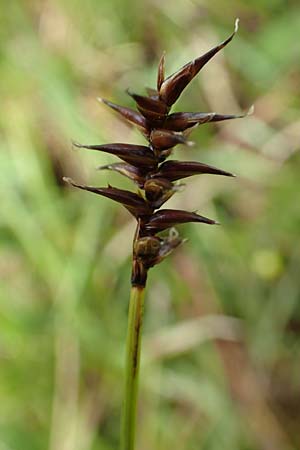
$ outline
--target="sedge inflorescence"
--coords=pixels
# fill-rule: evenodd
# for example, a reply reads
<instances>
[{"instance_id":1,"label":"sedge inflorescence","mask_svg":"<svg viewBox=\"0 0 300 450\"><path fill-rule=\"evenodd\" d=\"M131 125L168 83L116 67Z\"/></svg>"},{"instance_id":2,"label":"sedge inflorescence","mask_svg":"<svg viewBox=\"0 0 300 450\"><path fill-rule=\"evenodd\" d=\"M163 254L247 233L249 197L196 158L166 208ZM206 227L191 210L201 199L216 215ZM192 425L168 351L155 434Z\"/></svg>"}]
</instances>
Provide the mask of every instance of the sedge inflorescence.
<instances>
[{"instance_id":1,"label":"sedge inflorescence","mask_svg":"<svg viewBox=\"0 0 300 450\"><path fill-rule=\"evenodd\" d=\"M188 161L166 160L171 154L174 147L179 144L190 145L188 134L197 126L204 123L221 121L245 116L246 115L224 115L215 113L189 112L170 113L171 108L185 88L207 62L231 41L238 29L238 20L237 18L234 31L226 40L203 55L186 64L171 76L165 78L165 56L163 55L158 66L157 85L156 89L147 89L147 97L128 91L135 102L138 111L121 106L104 99L99 99L118 113L131 124L137 127L148 141L148 146L122 143L98 145L85 145L74 143L75 147L105 152L119 157L122 161L106 165L99 168L115 171L131 179L138 187L138 192L133 192L113 187L93 187L79 184L66 177L65 181L78 188L104 196L122 204L138 220L133 245L132 286L145 286L148 269L159 263L183 242L173 227L178 224L190 222L198 222L215 225L217 222L193 212L171 209L159 209L179 189L176 181L197 174L210 174L234 176L230 173L204 163ZM167 229L171 230L166 237L159 234Z\"/></svg>"}]
</instances>

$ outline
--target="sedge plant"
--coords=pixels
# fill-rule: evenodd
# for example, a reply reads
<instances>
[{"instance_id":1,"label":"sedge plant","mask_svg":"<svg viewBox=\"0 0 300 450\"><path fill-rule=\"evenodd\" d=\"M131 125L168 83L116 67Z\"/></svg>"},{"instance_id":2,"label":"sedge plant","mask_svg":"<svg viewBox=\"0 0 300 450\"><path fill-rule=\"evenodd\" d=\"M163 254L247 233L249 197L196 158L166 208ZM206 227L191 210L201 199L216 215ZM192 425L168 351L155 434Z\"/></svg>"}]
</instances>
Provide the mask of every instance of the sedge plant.
<instances>
[{"instance_id":1,"label":"sedge plant","mask_svg":"<svg viewBox=\"0 0 300 450\"><path fill-rule=\"evenodd\" d=\"M136 220L137 224L133 240L131 290L129 304L128 327L126 350L125 388L121 432L121 450L135 450L135 432L142 325L143 321L144 293L149 269L158 264L184 241L173 227L181 223L195 222L213 225L218 222L193 212L175 209L160 209L166 201L179 190L178 180L198 174L212 174L232 177L234 174L203 163L190 161L166 160L172 153L172 149L179 144L191 145L187 135L199 125L209 122L216 122L243 117L248 114L238 115L224 115L215 113L195 112L184 112L170 113L171 108L186 87L208 61L229 43L238 31L238 18L233 33L224 41L201 56L189 62L169 77L165 78L165 54L161 57L158 68L156 89L147 89L147 95L141 95L128 90L128 94L136 103L137 111L128 107L121 106L104 99L98 99L115 111L124 119L139 129L148 142L146 146L124 143L117 143L97 145L85 145L74 142L75 147L109 153L116 156L122 161L99 167L120 173L134 182L138 190L134 192L114 187L95 187L78 184L69 178L65 178L66 182L77 188L109 198L123 205Z\"/></svg>"}]
</instances>

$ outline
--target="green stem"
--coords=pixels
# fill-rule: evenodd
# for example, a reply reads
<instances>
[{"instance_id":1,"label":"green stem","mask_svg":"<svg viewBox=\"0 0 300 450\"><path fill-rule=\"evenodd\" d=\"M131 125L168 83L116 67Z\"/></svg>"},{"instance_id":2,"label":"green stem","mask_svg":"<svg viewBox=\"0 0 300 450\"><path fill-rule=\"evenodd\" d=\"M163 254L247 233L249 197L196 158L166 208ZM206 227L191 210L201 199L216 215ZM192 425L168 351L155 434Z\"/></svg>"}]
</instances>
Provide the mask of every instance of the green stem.
<instances>
[{"instance_id":1,"label":"green stem","mask_svg":"<svg viewBox=\"0 0 300 450\"><path fill-rule=\"evenodd\" d=\"M125 386L125 392L123 408L121 436L121 450L134 450L135 442L135 429L137 402L138 380L139 374L141 339L142 324L143 320L144 294L144 287L138 286L132 286L129 306L128 329L126 348L126 363Z\"/></svg>"}]
</instances>

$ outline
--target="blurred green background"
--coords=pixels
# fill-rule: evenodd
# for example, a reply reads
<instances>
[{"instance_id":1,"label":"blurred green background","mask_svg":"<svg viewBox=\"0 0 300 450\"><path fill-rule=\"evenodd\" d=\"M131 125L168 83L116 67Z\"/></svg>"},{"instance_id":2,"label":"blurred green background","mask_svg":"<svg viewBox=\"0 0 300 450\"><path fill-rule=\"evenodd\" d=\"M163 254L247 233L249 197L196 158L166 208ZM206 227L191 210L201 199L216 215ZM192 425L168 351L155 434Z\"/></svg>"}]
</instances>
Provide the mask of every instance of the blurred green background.
<instances>
[{"instance_id":1,"label":"blurred green background","mask_svg":"<svg viewBox=\"0 0 300 450\"><path fill-rule=\"evenodd\" d=\"M241 120L203 125L192 134L197 144L191 149L181 147L175 150L175 157L210 163L239 175L234 179L205 175L188 179L184 190L166 205L196 211L222 222L221 228L195 224L180 227L180 232L190 240L150 273L146 304L137 446L139 450L291 450L300 448L300 283L299 120L300 62L300 6L298 0L163 0L94 0L0 1L0 83L1 105L0 128L1 163L0 346L0 450L117 450L123 387L123 362L129 292L131 242L135 224L127 212L109 200L63 186L62 175L99 186L108 184L130 189L130 182L115 174L95 172L95 167L117 159L92 152L72 149L71 139L86 143L127 142L144 143L143 138L95 100L98 95L128 106L134 105L124 91L129 87L140 93L144 86L155 86L156 67L162 52L166 50L168 74L224 39L233 29L235 17L240 17L240 30L230 45L204 68L178 101L173 111L216 111L220 113L239 113L255 103L255 115Z\"/></svg>"}]
</instances>

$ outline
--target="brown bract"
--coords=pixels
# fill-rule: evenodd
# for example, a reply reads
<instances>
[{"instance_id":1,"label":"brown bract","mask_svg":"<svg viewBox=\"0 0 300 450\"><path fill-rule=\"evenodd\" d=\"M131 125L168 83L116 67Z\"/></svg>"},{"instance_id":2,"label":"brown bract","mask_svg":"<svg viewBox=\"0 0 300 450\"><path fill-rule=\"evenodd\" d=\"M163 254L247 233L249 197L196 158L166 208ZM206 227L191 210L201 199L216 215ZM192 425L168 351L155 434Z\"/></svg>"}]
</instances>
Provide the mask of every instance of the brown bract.
<instances>
[{"instance_id":1,"label":"brown bract","mask_svg":"<svg viewBox=\"0 0 300 450\"><path fill-rule=\"evenodd\" d=\"M181 161L172 160L164 162L159 166L159 171L153 176L167 179L171 181L175 181L184 178L194 175L199 174L213 174L233 177L234 175L228 172L206 164L197 162L189 161Z\"/></svg>"},{"instance_id":2,"label":"brown bract","mask_svg":"<svg viewBox=\"0 0 300 450\"><path fill-rule=\"evenodd\" d=\"M145 225L146 230L151 231L158 232L182 223L196 222L209 224L212 225L219 223L217 222L192 212L188 212L183 210L163 209L165 210L160 210L153 214Z\"/></svg>"},{"instance_id":3,"label":"brown bract","mask_svg":"<svg viewBox=\"0 0 300 450\"><path fill-rule=\"evenodd\" d=\"M166 105L170 106L174 104L181 94L185 88L199 72L202 68L207 62L230 42L236 33L238 29L238 24L239 20L237 19L235 24L235 28L233 33L223 42L207 52L203 55L186 64L180 69L172 75L165 79L161 86L159 91L160 99L164 101Z\"/></svg>"},{"instance_id":4,"label":"brown bract","mask_svg":"<svg viewBox=\"0 0 300 450\"><path fill-rule=\"evenodd\" d=\"M133 251L132 282L133 286L145 286L148 269L161 261L183 242L173 227L179 224L195 222L215 225L216 221L195 213L182 210L168 209L158 210L178 189L175 181L198 174L210 174L228 176L235 176L227 171L199 162L170 160L165 161L171 154L174 147L179 144L191 145L186 136L196 127L201 124L239 118L251 113L235 115L225 115L212 112L179 112L169 114L171 107L186 87L208 61L231 41L238 29L238 20L236 20L234 32L224 41L203 55L188 63L172 75L165 79L165 54L161 57L158 68L156 89L146 88L147 95L142 95L127 91L136 103L137 111L127 107L121 106L104 99L99 99L115 111L131 125L136 126L148 140L148 146L119 143L96 145L85 145L74 143L76 147L105 152L119 157L124 162L118 162L99 167L101 170L105 169L115 171L125 176L138 185L139 189L138 193L112 187L94 187L78 184L69 179L65 180L76 187L111 199L123 205L137 220L137 227L134 239ZM171 230L167 236L159 234L167 229Z\"/></svg>"}]
</instances>

